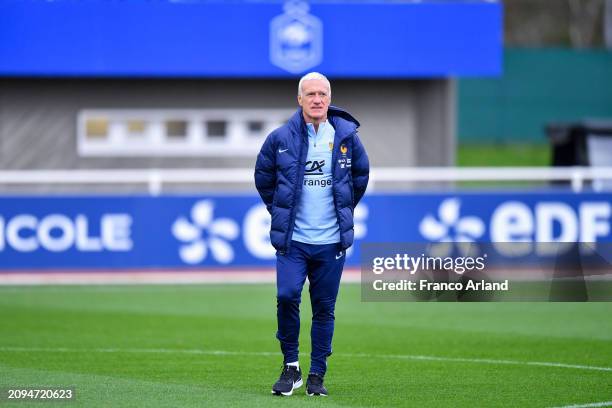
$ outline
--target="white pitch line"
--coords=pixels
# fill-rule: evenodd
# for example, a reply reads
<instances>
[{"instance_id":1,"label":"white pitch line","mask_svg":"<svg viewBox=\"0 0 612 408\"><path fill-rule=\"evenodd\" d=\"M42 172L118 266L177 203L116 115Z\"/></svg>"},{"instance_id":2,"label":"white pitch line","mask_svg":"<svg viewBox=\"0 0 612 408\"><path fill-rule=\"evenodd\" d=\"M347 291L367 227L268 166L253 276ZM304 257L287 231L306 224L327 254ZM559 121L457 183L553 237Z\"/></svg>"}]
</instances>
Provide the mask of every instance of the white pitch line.
<instances>
[{"instance_id":1,"label":"white pitch line","mask_svg":"<svg viewBox=\"0 0 612 408\"><path fill-rule=\"evenodd\" d=\"M553 408L590 408L603 407L607 407L612 406L612 401L608 401L604 402L601 402L591 403L576 405L570 405L555 407Z\"/></svg>"},{"instance_id":2,"label":"white pitch line","mask_svg":"<svg viewBox=\"0 0 612 408\"><path fill-rule=\"evenodd\" d=\"M612 372L612 367L606 367L548 362L543 362L508 360L465 358L446 357L419 355L400 355L378 354L350 353L333 353L339 357L351 358L386 359L397 359L446 362L463 362L479 364L508 365L520 365L571 369ZM92 349L58 348L26 347L0 347L0 352L64 352L68 353L81 352L110 353L157 353L180 354L214 355L260 356L279 356L281 352L258 352L215 350L187 349L153 349L131 348L96 348Z\"/></svg>"},{"instance_id":3,"label":"white pitch line","mask_svg":"<svg viewBox=\"0 0 612 408\"><path fill-rule=\"evenodd\" d=\"M486 359L468 358L442 357L418 355L387 355L365 354L356 354L350 355L344 354L342 355L353 357L378 358L403 359L418 360L453 362L462 362L488 364L517 365L523 365L547 367L553 367L573 369L604 371L612 371L612 367L605 367L582 365L548 362L521 361L511 360Z\"/></svg>"}]
</instances>

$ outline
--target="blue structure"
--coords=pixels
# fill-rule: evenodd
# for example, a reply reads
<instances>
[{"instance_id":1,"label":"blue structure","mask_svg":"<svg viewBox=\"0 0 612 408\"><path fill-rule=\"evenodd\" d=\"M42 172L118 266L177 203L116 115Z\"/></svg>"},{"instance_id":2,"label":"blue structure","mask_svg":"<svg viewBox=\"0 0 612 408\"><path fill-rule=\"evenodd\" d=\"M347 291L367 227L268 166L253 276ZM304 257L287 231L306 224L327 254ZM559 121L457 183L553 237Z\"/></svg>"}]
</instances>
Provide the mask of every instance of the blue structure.
<instances>
[{"instance_id":1,"label":"blue structure","mask_svg":"<svg viewBox=\"0 0 612 408\"><path fill-rule=\"evenodd\" d=\"M500 3L488 1L357 2L318 2L236 1L141 1L93 0L83 1L5 0L0 5L0 76L159 77L212 77L275 78L290 77L309 70L321 71L333 78L417 78L500 75L502 48L502 7Z\"/></svg>"}]
</instances>

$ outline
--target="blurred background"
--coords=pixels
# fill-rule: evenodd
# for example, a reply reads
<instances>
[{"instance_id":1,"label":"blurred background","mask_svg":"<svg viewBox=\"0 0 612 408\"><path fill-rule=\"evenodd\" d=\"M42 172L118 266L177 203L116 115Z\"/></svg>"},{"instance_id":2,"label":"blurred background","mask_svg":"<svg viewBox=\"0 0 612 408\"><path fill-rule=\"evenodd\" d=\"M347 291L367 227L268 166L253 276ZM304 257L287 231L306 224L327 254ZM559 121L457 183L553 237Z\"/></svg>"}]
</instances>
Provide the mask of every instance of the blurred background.
<instances>
[{"instance_id":1,"label":"blurred background","mask_svg":"<svg viewBox=\"0 0 612 408\"><path fill-rule=\"evenodd\" d=\"M332 80L332 103L347 109L361 122L360 136L370 156L372 171L369 192L355 212L355 245L347 264L358 266L360 242L495 241L595 242L611 240L612 90L612 0L411 1L233 1L175 0L148 2L41 0L3 2L0 6L0 236L0 267L6 276L25 271L163 270L270 269L275 256L268 239L269 218L254 189L252 175L256 155L267 134L287 120L296 109L297 80L308 71L321 71Z\"/></svg>"}]
</instances>

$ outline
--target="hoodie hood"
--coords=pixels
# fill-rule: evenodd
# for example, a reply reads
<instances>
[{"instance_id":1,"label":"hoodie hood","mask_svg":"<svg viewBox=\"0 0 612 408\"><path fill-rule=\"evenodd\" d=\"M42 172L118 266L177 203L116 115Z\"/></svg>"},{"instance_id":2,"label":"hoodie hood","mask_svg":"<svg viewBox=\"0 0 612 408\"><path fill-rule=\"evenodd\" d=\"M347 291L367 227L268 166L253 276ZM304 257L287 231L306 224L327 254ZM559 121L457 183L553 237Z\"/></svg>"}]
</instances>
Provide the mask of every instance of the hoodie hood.
<instances>
[{"instance_id":1,"label":"hoodie hood","mask_svg":"<svg viewBox=\"0 0 612 408\"><path fill-rule=\"evenodd\" d=\"M347 111L339 107L334 106L330 105L328 109L328 117L333 116L341 118L345 120L354 124L356 130L360 125L359 121L355 118Z\"/></svg>"}]
</instances>

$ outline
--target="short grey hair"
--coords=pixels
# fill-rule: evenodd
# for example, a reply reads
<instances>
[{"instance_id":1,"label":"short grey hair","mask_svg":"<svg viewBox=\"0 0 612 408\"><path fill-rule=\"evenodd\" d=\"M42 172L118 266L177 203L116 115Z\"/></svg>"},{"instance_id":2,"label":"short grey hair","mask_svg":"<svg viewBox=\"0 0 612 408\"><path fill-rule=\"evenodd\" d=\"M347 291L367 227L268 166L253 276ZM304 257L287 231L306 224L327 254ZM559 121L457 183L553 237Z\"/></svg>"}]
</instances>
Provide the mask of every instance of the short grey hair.
<instances>
[{"instance_id":1,"label":"short grey hair","mask_svg":"<svg viewBox=\"0 0 612 408\"><path fill-rule=\"evenodd\" d=\"M329 96L331 96L331 86L330 82L327 78L327 77L320 73L316 72L310 72L302 77L299 82L298 87L298 95L301 96L302 94L302 86L304 81L311 80L320 80L324 81L327 85L329 90Z\"/></svg>"}]
</instances>

